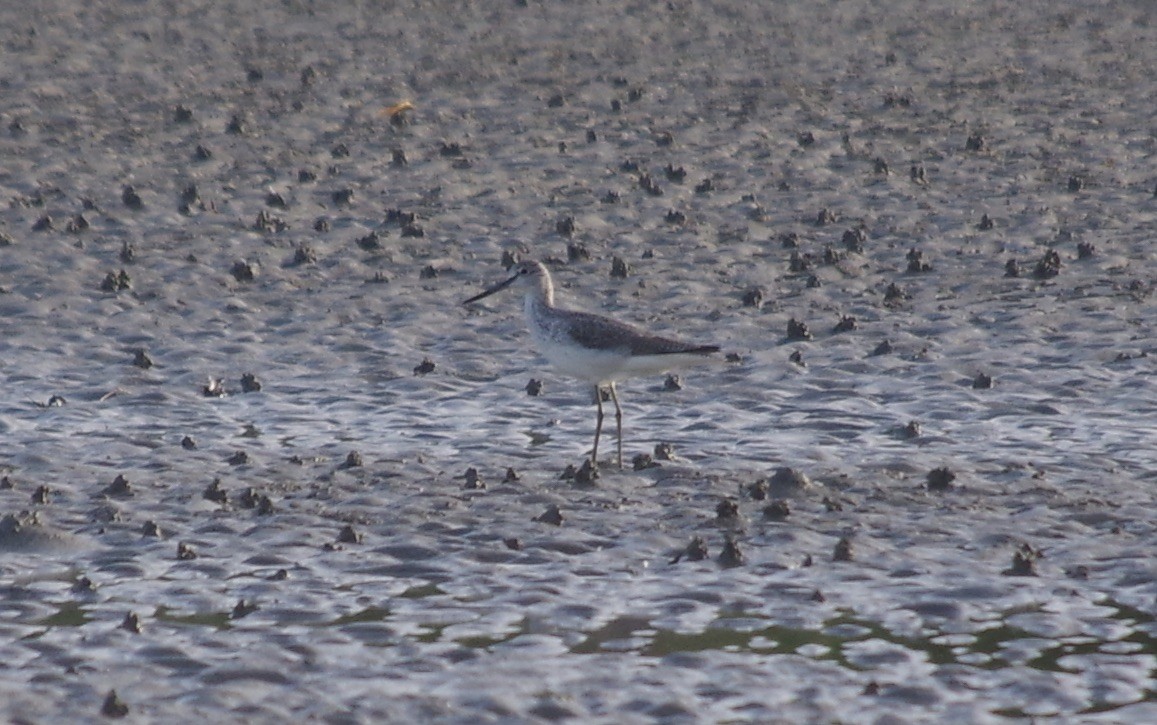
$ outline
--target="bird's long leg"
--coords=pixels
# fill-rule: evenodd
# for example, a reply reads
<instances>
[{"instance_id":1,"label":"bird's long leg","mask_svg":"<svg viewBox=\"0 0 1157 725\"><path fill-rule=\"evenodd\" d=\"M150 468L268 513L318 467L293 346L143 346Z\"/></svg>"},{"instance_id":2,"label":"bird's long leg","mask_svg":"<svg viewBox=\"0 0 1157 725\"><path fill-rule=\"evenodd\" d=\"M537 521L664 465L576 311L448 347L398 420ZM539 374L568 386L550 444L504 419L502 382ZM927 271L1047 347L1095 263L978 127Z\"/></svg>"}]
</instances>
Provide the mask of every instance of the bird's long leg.
<instances>
[{"instance_id":1,"label":"bird's long leg","mask_svg":"<svg viewBox=\"0 0 1157 725\"><path fill-rule=\"evenodd\" d=\"M615 384L612 381L609 385L610 393L616 409L615 415L616 419L617 437L617 450L618 466L621 470L623 466L622 410L617 395Z\"/></svg>"},{"instance_id":2,"label":"bird's long leg","mask_svg":"<svg viewBox=\"0 0 1157 725\"><path fill-rule=\"evenodd\" d=\"M597 406L597 416L595 433L591 456L591 460L592 466L597 465L597 453L598 447L604 415L600 385L595 385L594 394Z\"/></svg>"}]
</instances>

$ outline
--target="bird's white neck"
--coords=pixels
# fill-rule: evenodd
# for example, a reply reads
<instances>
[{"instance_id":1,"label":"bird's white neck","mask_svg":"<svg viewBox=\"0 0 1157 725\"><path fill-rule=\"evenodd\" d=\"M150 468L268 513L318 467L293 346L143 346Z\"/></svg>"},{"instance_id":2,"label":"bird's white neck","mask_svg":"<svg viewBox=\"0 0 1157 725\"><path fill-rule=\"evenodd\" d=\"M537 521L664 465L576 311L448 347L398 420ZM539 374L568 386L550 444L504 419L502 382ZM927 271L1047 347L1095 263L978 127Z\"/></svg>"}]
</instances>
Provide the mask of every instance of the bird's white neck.
<instances>
[{"instance_id":1,"label":"bird's white neck","mask_svg":"<svg viewBox=\"0 0 1157 725\"><path fill-rule=\"evenodd\" d=\"M541 327L551 311L554 307L554 292L552 282L548 276L544 276L537 279L537 284L526 289L524 297L524 310L525 316L533 331Z\"/></svg>"},{"instance_id":2,"label":"bird's white neck","mask_svg":"<svg viewBox=\"0 0 1157 725\"><path fill-rule=\"evenodd\" d=\"M552 281L546 274L535 280L538 284L527 289L525 295L525 304L528 310L534 305L541 305L547 308L554 308L554 290Z\"/></svg>"}]
</instances>

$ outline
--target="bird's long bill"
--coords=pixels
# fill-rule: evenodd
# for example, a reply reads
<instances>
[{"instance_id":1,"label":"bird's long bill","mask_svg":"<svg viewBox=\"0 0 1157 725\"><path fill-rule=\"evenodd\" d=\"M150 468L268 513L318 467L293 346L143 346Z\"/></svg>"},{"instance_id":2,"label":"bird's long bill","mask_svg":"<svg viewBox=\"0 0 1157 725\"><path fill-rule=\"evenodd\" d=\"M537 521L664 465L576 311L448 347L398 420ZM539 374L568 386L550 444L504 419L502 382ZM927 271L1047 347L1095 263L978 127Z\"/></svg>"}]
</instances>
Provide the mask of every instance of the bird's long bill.
<instances>
[{"instance_id":1,"label":"bird's long bill","mask_svg":"<svg viewBox=\"0 0 1157 725\"><path fill-rule=\"evenodd\" d=\"M469 304L496 293L509 286L517 280L519 275L516 274L510 278L491 287L479 294L464 301L462 304Z\"/></svg>"}]
</instances>

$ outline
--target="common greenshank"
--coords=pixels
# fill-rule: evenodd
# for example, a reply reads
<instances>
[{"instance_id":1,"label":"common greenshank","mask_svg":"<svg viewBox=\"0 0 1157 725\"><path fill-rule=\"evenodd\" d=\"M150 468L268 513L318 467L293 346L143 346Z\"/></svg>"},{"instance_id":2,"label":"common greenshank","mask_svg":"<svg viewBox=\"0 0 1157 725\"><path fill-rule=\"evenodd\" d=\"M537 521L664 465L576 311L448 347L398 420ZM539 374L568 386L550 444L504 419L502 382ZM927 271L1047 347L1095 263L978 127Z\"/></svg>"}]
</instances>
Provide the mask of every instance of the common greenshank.
<instances>
[{"instance_id":1,"label":"common greenshank","mask_svg":"<svg viewBox=\"0 0 1157 725\"><path fill-rule=\"evenodd\" d=\"M623 467L622 412L616 389L616 382L632 377L658 374L703 362L721 349L715 345L698 345L650 334L636 327L599 315L556 307L552 278L547 268L538 261L526 261L516 265L512 276L462 303L470 304L516 284L524 291L524 312L531 337L540 353L562 374L593 384L597 410L596 429L591 454L592 465L597 464L598 447L604 415L601 390L606 387L615 406L618 467Z\"/></svg>"}]
</instances>

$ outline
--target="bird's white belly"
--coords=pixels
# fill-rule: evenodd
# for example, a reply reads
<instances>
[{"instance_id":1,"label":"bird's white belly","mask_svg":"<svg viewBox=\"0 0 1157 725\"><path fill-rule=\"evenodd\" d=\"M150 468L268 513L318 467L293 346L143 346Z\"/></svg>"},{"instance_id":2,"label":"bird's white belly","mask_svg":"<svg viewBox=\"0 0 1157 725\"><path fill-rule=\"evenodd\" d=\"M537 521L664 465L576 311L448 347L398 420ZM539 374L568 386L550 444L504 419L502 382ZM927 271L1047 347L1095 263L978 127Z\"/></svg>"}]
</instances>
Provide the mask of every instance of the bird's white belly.
<instances>
[{"instance_id":1,"label":"bird's white belly","mask_svg":"<svg viewBox=\"0 0 1157 725\"><path fill-rule=\"evenodd\" d=\"M537 349L556 371L566 376L598 385L604 385L634 377L653 375L707 361L705 355L681 354L632 355L628 346L597 349L583 346L570 335L567 325L575 321L561 312L542 306L532 294L525 299L525 310L531 337Z\"/></svg>"},{"instance_id":2,"label":"bird's white belly","mask_svg":"<svg viewBox=\"0 0 1157 725\"><path fill-rule=\"evenodd\" d=\"M591 383L603 385L635 377L656 375L687 366L709 361L705 356L688 354L651 355L633 356L624 351L595 350L568 343L536 337L535 342L539 351L556 371L566 376Z\"/></svg>"},{"instance_id":3,"label":"bird's white belly","mask_svg":"<svg viewBox=\"0 0 1157 725\"><path fill-rule=\"evenodd\" d=\"M539 351L556 371L566 376L596 384L606 384L622 378L621 372L624 362L624 356L618 352L593 350L570 344L560 344L554 341L536 340Z\"/></svg>"}]
</instances>

